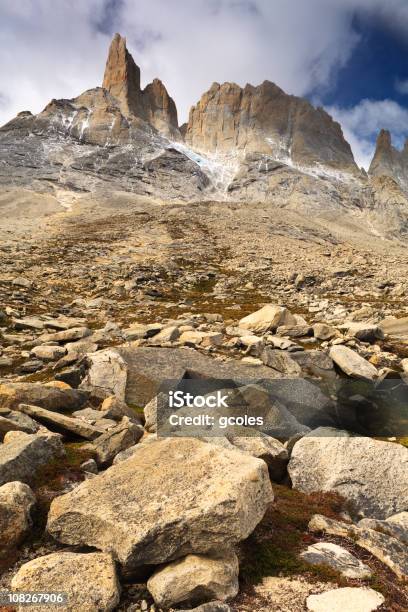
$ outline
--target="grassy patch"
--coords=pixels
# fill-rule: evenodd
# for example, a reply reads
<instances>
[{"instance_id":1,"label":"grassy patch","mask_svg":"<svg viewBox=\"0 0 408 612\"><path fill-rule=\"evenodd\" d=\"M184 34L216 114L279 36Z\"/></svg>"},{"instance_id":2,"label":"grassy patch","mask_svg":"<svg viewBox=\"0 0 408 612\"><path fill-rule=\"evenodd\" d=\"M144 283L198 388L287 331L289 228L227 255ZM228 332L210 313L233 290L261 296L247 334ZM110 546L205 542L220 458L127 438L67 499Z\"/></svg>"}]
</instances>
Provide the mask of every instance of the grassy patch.
<instances>
[{"instance_id":1,"label":"grassy patch","mask_svg":"<svg viewBox=\"0 0 408 612\"><path fill-rule=\"evenodd\" d=\"M395 578L395 574L374 557L348 539L309 533L306 527L313 514L321 514L333 519L342 520L339 514L346 504L339 496L331 494L317 494L307 495L274 483L275 501L251 536L241 544L240 557L241 598L254 602L255 592L253 586L261 582L263 578L268 576L301 577L310 583L317 582L332 582L341 587L347 586L354 587L368 586L383 594L386 600L382 608L388 612L405 612L408 608L408 598L405 584ZM363 581L343 577L337 572L325 566L307 564L299 558L299 553L317 541L330 541L346 548L359 559L370 566L373 573L372 578Z\"/></svg>"},{"instance_id":2,"label":"grassy patch","mask_svg":"<svg viewBox=\"0 0 408 612\"><path fill-rule=\"evenodd\" d=\"M244 582L255 584L259 582L266 576L306 574L324 581L342 582L340 575L332 569L321 566L312 566L301 560L298 553L316 540L307 530L308 522L314 514L321 514L333 518L339 518L339 513L343 506L343 501L339 496L332 494L320 494L306 495L283 486L274 484L275 502L251 536L242 545L241 577Z\"/></svg>"},{"instance_id":3,"label":"grassy patch","mask_svg":"<svg viewBox=\"0 0 408 612\"><path fill-rule=\"evenodd\" d=\"M65 445L65 456L60 458L56 458L44 465L37 472L32 486L37 498L37 506L40 522L44 522L51 503L54 498L68 488L71 483L76 483L81 482L84 478L84 474L80 468L81 463L92 456L91 452L85 448L83 443L70 443Z\"/></svg>"}]
</instances>

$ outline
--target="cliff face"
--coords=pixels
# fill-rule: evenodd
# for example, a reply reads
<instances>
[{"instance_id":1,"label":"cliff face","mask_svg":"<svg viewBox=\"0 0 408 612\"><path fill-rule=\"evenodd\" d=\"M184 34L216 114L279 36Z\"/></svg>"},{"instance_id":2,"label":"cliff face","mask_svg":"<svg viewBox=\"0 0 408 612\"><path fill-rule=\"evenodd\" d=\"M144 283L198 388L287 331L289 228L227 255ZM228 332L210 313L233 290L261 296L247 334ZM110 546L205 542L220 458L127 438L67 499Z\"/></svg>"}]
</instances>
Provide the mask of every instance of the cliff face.
<instances>
[{"instance_id":1,"label":"cliff face","mask_svg":"<svg viewBox=\"0 0 408 612\"><path fill-rule=\"evenodd\" d=\"M374 156L369 169L369 174L373 176L387 176L396 180L404 189L408 189L408 139L405 143L404 147L401 152L393 146L390 132L386 130L381 130L378 137Z\"/></svg>"},{"instance_id":2,"label":"cliff face","mask_svg":"<svg viewBox=\"0 0 408 612\"><path fill-rule=\"evenodd\" d=\"M210 89L191 110L185 134L186 143L192 147L205 152L227 152L233 150L262 153L273 156L277 159L298 165L308 166L318 164L326 165L336 169L356 172L357 168L349 145L344 138L340 125L331 118L323 109L315 108L305 100L287 94L273 83L267 81L256 87L247 84L244 89L233 83L213 84Z\"/></svg>"},{"instance_id":3,"label":"cliff face","mask_svg":"<svg viewBox=\"0 0 408 612\"><path fill-rule=\"evenodd\" d=\"M116 33L109 48L102 87L119 101L122 113L126 116L135 116L142 119L164 134L174 138L179 137L176 105L163 84L158 78L141 90L140 84L140 70L126 47L126 39Z\"/></svg>"},{"instance_id":4,"label":"cliff face","mask_svg":"<svg viewBox=\"0 0 408 612\"><path fill-rule=\"evenodd\" d=\"M142 103L144 110L144 118L159 131L172 137L179 137L177 110L174 100L169 95L163 83L158 79L154 79L152 83L148 84L142 92Z\"/></svg>"},{"instance_id":5,"label":"cliff face","mask_svg":"<svg viewBox=\"0 0 408 612\"><path fill-rule=\"evenodd\" d=\"M118 99L125 114L132 113L136 115L140 113L142 107L141 100L140 77L140 71L126 47L126 39L117 34L115 34L110 46L106 64L102 87L110 92L114 97Z\"/></svg>"}]
</instances>

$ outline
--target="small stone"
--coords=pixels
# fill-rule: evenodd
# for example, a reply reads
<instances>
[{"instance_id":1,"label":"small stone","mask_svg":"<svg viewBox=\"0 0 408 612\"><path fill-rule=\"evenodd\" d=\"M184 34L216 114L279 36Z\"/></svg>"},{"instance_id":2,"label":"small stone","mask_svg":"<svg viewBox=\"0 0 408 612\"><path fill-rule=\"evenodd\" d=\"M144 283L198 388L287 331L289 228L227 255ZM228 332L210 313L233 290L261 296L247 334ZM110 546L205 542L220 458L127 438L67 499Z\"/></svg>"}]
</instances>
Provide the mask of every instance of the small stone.
<instances>
[{"instance_id":1,"label":"small stone","mask_svg":"<svg viewBox=\"0 0 408 612\"><path fill-rule=\"evenodd\" d=\"M247 316L240 320L239 325L242 328L250 330L257 333L265 333L270 330L275 331L280 325L296 325L296 319L285 307L272 304L268 304L259 310Z\"/></svg>"},{"instance_id":2,"label":"small stone","mask_svg":"<svg viewBox=\"0 0 408 612\"><path fill-rule=\"evenodd\" d=\"M58 346L53 346L41 345L32 349L31 354L35 357L44 361L54 361L63 357L67 352L65 348Z\"/></svg>"},{"instance_id":3,"label":"small stone","mask_svg":"<svg viewBox=\"0 0 408 612\"><path fill-rule=\"evenodd\" d=\"M317 324L313 325L313 329L314 337L321 340L328 340L334 337L337 333L336 329L326 324L322 323L315 323Z\"/></svg>"},{"instance_id":4,"label":"small stone","mask_svg":"<svg viewBox=\"0 0 408 612\"><path fill-rule=\"evenodd\" d=\"M223 601L235 597L238 592L238 573L239 569L237 556L232 551L219 556L189 555L173 562L161 569L157 570L147 582L147 586L155 601L160 607L169 607L179 604L187 603L192 604L199 604L212 599L217 599Z\"/></svg>"},{"instance_id":5,"label":"small stone","mask_svg":"<svg viewBox=\"0 0 408 612\"><path fill-rule=\"evenodd\" d=\"M372 612L381 606L385 600L381 594L372 589L364 588L344 587L346 588L335 589L316 595L311 595L307 598L306 603L307 609L311 612L343 612L347 611L358 612Z\"/></svg>"},{"instance_id":6,"label":"small stone","mask_svg":"<svg viewBox=\"0 0 408 612\"><path fill-rule=\"evenodd\" d=\"M84 471L89 473L96 474L98 473L98 469L97 464L94 459L90 458L82 463L79 467Z\"/></svg>"},{"instance_id":7,"label":"small stone","mask_svg":"<svg viewBox=\"0 0 408 612\"><path fill-rule=\"evenodd\" d=\"M24 277L20 276L13 279L12 284L12 285L24 288L30 289L32 286L32 282L28 279Z\"/></svg>"},{"instance_id":8,"label":"small stone","mask_svg":"<svg viewBox=\"0 0 408 612\"><path fill-rule=\"evenodd\" d=\"M348 347L344 346L332 346L330 350L330 356L337 366L346 374L351 377L360 379L373 380L378 377L378 372L376 368L357 353Z\"/></svg>"},{"instance_id":9,"label":"small stone","mask_svg":"<svg viewBox=\"0 0 408 612\"><path fill-rule=\"evenodd\" d=\"M370 568L341 546L331 543L319 542L309 546L305 551L300 554L300 557L312 565L324 565L332 568L339 572L342 576L357 579L363 579L370 578L372 574Z\"/></svg>"}]
</instances>

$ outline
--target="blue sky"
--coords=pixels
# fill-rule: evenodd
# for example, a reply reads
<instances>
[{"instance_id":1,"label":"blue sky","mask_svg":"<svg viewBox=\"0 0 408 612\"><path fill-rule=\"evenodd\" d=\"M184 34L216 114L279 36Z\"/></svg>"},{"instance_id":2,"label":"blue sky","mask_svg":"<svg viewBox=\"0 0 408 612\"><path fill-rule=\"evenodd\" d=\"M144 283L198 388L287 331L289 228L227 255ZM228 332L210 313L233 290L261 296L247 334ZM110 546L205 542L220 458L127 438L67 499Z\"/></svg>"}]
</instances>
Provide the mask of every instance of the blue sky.
<instances>
[{"instance_id":1,"label":"blue sky","mask_svg":"<svg viewBox=\"0 0 408 612\"><path fill-rule=\"evenodd\" d=\"M0 123L4 123L21 110L40 111L51 98L76 96L86 89L101 84L107 49L113 32L118 31L127 37L128 47L141 68L143 85L157 77L161 78L176 101L181 122L186 120L189 108L214 81L234 81L244 86L247 82L257 84L268 78L289 93L307 97L314 103L323 105L341 124L359 164L368 167L376 135L382 127L390 129L396 146L401 146L408 132L408 0L56 0L1 0L0 5Z\"/></svg>"}]
</instances>

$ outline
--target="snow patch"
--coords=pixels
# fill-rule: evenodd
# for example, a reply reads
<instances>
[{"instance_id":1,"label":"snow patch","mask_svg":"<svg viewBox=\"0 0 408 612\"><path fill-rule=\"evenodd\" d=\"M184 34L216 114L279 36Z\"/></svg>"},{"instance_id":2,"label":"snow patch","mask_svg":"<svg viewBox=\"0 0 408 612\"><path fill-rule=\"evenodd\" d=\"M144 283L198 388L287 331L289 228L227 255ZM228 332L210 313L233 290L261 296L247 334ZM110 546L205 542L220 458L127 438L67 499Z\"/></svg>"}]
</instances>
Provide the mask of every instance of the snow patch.
<instances>
[{"instance_id":1,"label":"snow patch","mask_svg":"<svg viewBox=\"0 0 408 612\"><path fill-rule=\"evenodd\" d=\"M209 178L216 189L222 192L226 192L228 187L234 178L239 168L239 161L243 156L238 153L223 154L219 153L209 154L204 155L191 149L182 143L174 141L169 141L169 147L173 148L183 154L196 164Z\"/></svg>"},{"instance_id":2,"label":"snow patch","mask_svg":"<svg viewBox=\"0 0 408 612\"><path fill-rule=\"evenodd\" d=\"M79 139L82 140L85 132L85 130L89 128L90 120L90 118L92 114L92 110L89 110L88 109L86 118L82 120L80 129L79 134Z\"/></svg>"}]
</instances>

